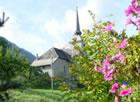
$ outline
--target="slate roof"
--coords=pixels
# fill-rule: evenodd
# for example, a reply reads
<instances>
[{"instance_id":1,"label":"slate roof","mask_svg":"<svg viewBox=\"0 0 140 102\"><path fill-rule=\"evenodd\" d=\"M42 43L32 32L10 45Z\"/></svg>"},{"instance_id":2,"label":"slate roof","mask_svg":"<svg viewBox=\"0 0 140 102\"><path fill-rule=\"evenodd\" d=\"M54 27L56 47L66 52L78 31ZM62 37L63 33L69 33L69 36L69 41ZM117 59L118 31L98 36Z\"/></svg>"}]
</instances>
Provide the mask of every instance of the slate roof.
<instances>
[{"instance_id":1,"label":"slate roof","mask_svg":"<svg viewBox=\"0 0 140 102\"><path fill-rule=\"evenodd\" d=\"M70 60L71 56L66 52L60 49L56 48L55 49L54 47L50 49L45 53L38 58L39 59L34 60L32 64L30 65L32 66L36 66L34 67L39 66L40 66L51 65L49 64L56 62L54 61L58 59L56 58L59 58L67 61L70 62Z\"/></svg>"},{"instance_id":2,"label":"slate roof","mask_svg":"<svg viewBox=\"0 0 140 102\"><path fill-rule=\"evenodd\" d=\"M44 59L57 58L57 57L64 60L70 61L70 55L66 52L60 49L56 48L54 48L54 47L50 49L45 53L38 58L40 59Z\"/></svg>"},{"instance_id":3,"label":"slate roof","mask_svg":"<svg viewBox=\"0 0 140 102\"><path fill-rule=\"evenodd\" d=\"M64 52L64 51L60 49L54 48L54 49L57 54L59 58L65 60L70 61L70 55L66 52Z\"/></svg>"}]
</instances>

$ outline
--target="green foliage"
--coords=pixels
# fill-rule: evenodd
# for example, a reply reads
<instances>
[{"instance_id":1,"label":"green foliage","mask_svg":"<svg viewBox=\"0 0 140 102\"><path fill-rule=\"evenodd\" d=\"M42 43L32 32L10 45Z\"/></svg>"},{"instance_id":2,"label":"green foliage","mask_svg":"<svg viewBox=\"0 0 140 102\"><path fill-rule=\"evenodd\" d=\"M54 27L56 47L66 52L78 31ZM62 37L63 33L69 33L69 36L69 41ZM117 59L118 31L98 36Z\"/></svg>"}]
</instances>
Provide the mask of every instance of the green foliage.
<instances>
[{"instance_id":1,"label":"green foliage","mask_svg":"<svg viewBox=\"0 0 140 102\"><path fill-rule=\"evenodd\" d=\"M0 76L1 82L5 82L13 79L18 78L18 75L23 76L21 75L25 75L25 72L26 74L28 69L29 71L29 63L24 59L17 53L12 53L8 48L3 56L1 51L0 54Z\"/></svg>"},{"instance_id":2,"label":"green foliage","mask_svg":"<svg viewBox=\"0 0 140 102\"><path fill-rule=\"evenodd\" d=\"M81 97L81 102L90 102L91 100L97 102L112 102L114 99L114 95L112 95L109 91L111 87L111 85L115 82L122 84L123 81L127 81L129 83L128 87L129 86L137 87L140 82L140 75L137 70L137 68L140 64L140 38L140 34L136 34L138 35L128 38L128 44L126 49L121 49L121 50L116 49L117 44L121 42L124 38L127 38L126 34L125 29L119 34L118 33L114 31L108 32L103 31L104 26L109 22L96 22L94 18L94 15L90 12L91 15L93 19L93 27L92 31L88 30L83 30L83 34L82 39L85 45L85 46L81 48L76 45L76 43L73 39L72 43L75 48L78 52L81 52L79 54L74 56L73 59L73 63L71 66L71 72L74 77L81 83L85 86L82 90L78 88L69 92L72 92L76 97L80 97L79 100ZM108 56L111 57L119 52L120 51L125 55L125 64L118 62L112 65L114 66L116 70L113 80L109 82L105 81L102 74L95 72L94 69L95 65L101 66L103 61L107 55ZM135 98L138 100L140 98L135 96L139 94L134 92L130 97L132 97L129 99ZM123 100L127 100L129 96L127 97L121 99ZM85 93L87 94L83 94L83 92ZM138 102L137 101L133 101L136 102Z\"/></svg>"},{"instance_id":3,"label":"green foliage","mask_svg":"<svg viewBox=\"0 0 140 102\"><path fill-rule=\"evenodd\" d=\"M33 68L30 70L31 72L30 78L27 84L29 84L26 86L33 88L42 88L46 89L51 87L51 79L48 74L49 73L43 73L41 69L37 68Z\"/></svg>"},{"instance_id":4,"label":"green foliage","mask_svg":"<svg viewBox=\"0 0 140 102\"><path fill-rule=\"evenodd\" d=\"M138 66L139 68L140 62L140 54L139 56L140 52L140 44L139 37L140 39L140 34L137 34L137 35L130 37L128 42L128 46L124 52L127 60L126 61L126 65L122 66L118 66L121 67L122 67L122 69L120 68L119 72L119 76L123 77L126 80L131 83L136 84L134 83L138 83L140 82L139 78L140 80L140 75L137 70Z\"/></svg>"},{"instance_id":5,"label":"green foliage","mask_svg":"<svg viewBox=\"0 0 140 102\"><path fill-rule=\"evenodd\" d=\"M62 92L58 90L51 90L35 89L27 89L25 90L20 91L18 90L10 90L8 91L9 93L10 100L7 102L80 102L79 99L74 98L73 96L69 96Z\"/></svg>"},{"instance_id":6,"label":"green foliage","mask_svg":"<svg viewBox=\"0 0 140 102\"><path fill-rule=\"evenodd\" d=\"M7 48L5 48L1 47L0 50L0 100L4 100L8 97L8 93L6 91L9 89L14 88L18 88L25 85L25 83L29 76L29 72L30 66L28 62L29 61L27 61L22 57L20 55L17 51L13 50L13 51Z\"/></svg>"}]
</instances>

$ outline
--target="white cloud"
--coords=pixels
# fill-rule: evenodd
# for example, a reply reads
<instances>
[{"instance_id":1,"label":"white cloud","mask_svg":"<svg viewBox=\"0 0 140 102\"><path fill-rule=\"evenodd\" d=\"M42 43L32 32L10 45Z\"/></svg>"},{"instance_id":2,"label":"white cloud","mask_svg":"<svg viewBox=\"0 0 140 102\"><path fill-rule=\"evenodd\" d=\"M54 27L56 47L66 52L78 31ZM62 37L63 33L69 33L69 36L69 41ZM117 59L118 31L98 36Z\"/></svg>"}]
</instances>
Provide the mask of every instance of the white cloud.
<instances>
[{"instance_id":1,"label":"white cloud","mask_svg":"<svg viewBox=\"0 0 140 102\"><path fill-rule=\"evenodd\" d=\"M38 25L43 27L39 27L41 33L43 33L43 35L41 34L36 34L40 32L25 31L21 26L21 24L19 21L20 18L17 19L13 14L7 11L5 12L10 16L10 20L6 23L5 27L1 28L0 29L0 36L2 36L15 43L19 46L23 48L28 50L34 54L39 53L39 55L43 53L49 48L53 46L60 48L67 47L69 42L68 39L71 40L72 37L75 30L76 16L76 11L74 10L69 9L68 11L67 9L64 15L63 21L61 21L58 19L53 19L53 18L48 22L43 22L46 21L46 18L44 18L40 19L40 15L38 20L37 18L39 17L34 17L32 22L34 22L35 26L36 28L39 23L39 22L42 24ZM79 8L79 16L81 29L89 27L91 23L91 19L88 13L88 11L89 9L93 11L94 13L98 13L99 12L98 9L99 5L98 0L88 0L86 4L84 6L80 7ZM32 27L29 27L35 29L34 26ZM37 20L39 21L36 21Z\"/></svg>"},{"instance_id":2,"label":"white cloud","mask_svg":"<svg viewBox=\"0 0 140 102\"><path fill-rule=\"evenodd\" d=\"M68 10L65 12L64 19L65 20L61 21L55 20L53 19L49 22L46 23L44 27L45 31L49 33L50 35L54 36L58 36L60 34L67 32L71 32L75 30L76 19L75 15L76 17L76 10ZM86 4L82 7L77 8L79 9L79 14L80 24L82 29L85 28L87 28L91 23L91 18L88 12L88 10L91 10L92 12L97 14L99 11L99 1L97 0L88 0Z\"/></svg>"},{"instance_id":3,"label":"white cloud","mask_svg":"<svg viewBox=\"0 0 140 102\"><path fill-rule=\"evenodd\" d=\"M65 48L66 46L66 44L60 41L61 42L54 42L54 47L59 48Z\"/></svg>"},{"instance_id":4,"label":"white cloud","mask_svg":"<svg viewBox=\"0 0 140 102\"><path fill-rule=\"evenodd\" d=\"M10 17L9 21L6 22L4 27L0 28L0 36L2 36L6 38L10 41L21 47L26 49L30 51L34 54L38 53L36 52L43 53L42 49L43 50L46 50L41 46L45 46L47 43L46 39L42 37L37 34L33 34L30 32L22 31L21 27L20 26L16 21L17 21L17 18L9 13L5 13L8 14Z\"/></svg>"},{"instance_id":5,"label":"white cloud","mask_svg":"<svg viewBox=\"0 0 140 102\"><path fill-rule=\"evenodd\" d=\"M60 46L61 45L62 48L62 45L65 46L65 43L69 41L66 41L64 42L63 38L64 39L67 35L65 34L68 34L72 37L76 27L75 28L76 20L75 22L76 18L76 10L70 10L72 9L65 11L64 20L62 21L58 21L57 19L53 19L49 21L51 22L46 22L46 24L44 26L44 31L46 31L55 41L54 45L57 47L61 47ZM99 10L99 1L97 0L88 0L86 4L82 7L79 7L78 9L79 13L79 17L81 29L87 28L92 24L92 20L88 12L88 10L91 10L93 13L98 14ZM61 44L57 44L59 43L57 42L61 43Z\"/></svg>"}]
</instances>

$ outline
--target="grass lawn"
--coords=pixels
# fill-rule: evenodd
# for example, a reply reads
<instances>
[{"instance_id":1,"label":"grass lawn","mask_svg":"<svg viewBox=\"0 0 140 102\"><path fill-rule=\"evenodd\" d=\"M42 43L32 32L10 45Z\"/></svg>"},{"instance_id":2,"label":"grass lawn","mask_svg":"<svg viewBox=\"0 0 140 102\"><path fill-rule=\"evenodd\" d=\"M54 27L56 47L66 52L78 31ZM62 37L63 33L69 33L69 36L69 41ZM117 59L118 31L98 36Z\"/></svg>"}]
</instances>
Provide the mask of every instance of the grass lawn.
<instances>
[{"instance_id":1,"label":"grass lawn","mask_svg":"<svg viewBox=\"0 0 140 102\"><path fill-rule=\"evenodd\" d=\"M29 89L27 90L22 91L18 90L9 90L8 92L10 95L10 100L7 102L78 102L78 99L75 99L66 95L64 95L66 94L58 90L53 90L52 92L52 90L36 89Z\"/></svg>"}]
</instances>

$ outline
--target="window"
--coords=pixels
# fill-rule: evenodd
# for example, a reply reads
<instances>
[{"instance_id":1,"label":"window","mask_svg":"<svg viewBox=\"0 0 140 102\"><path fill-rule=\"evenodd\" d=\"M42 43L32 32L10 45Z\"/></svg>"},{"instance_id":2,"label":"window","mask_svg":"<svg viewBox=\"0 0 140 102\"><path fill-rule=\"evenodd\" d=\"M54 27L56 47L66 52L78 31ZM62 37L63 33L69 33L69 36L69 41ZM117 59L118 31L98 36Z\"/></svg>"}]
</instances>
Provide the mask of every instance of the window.
<instances>
[{"instance_id":1,"label":"window","mask_svg":"<svg viewBox=\"0 0 140 102\"><path fill-rule=\"evenodd\" d=\"M66 73L66 67L64 65L64 73Z\"/></svg>"}]
</instances>

